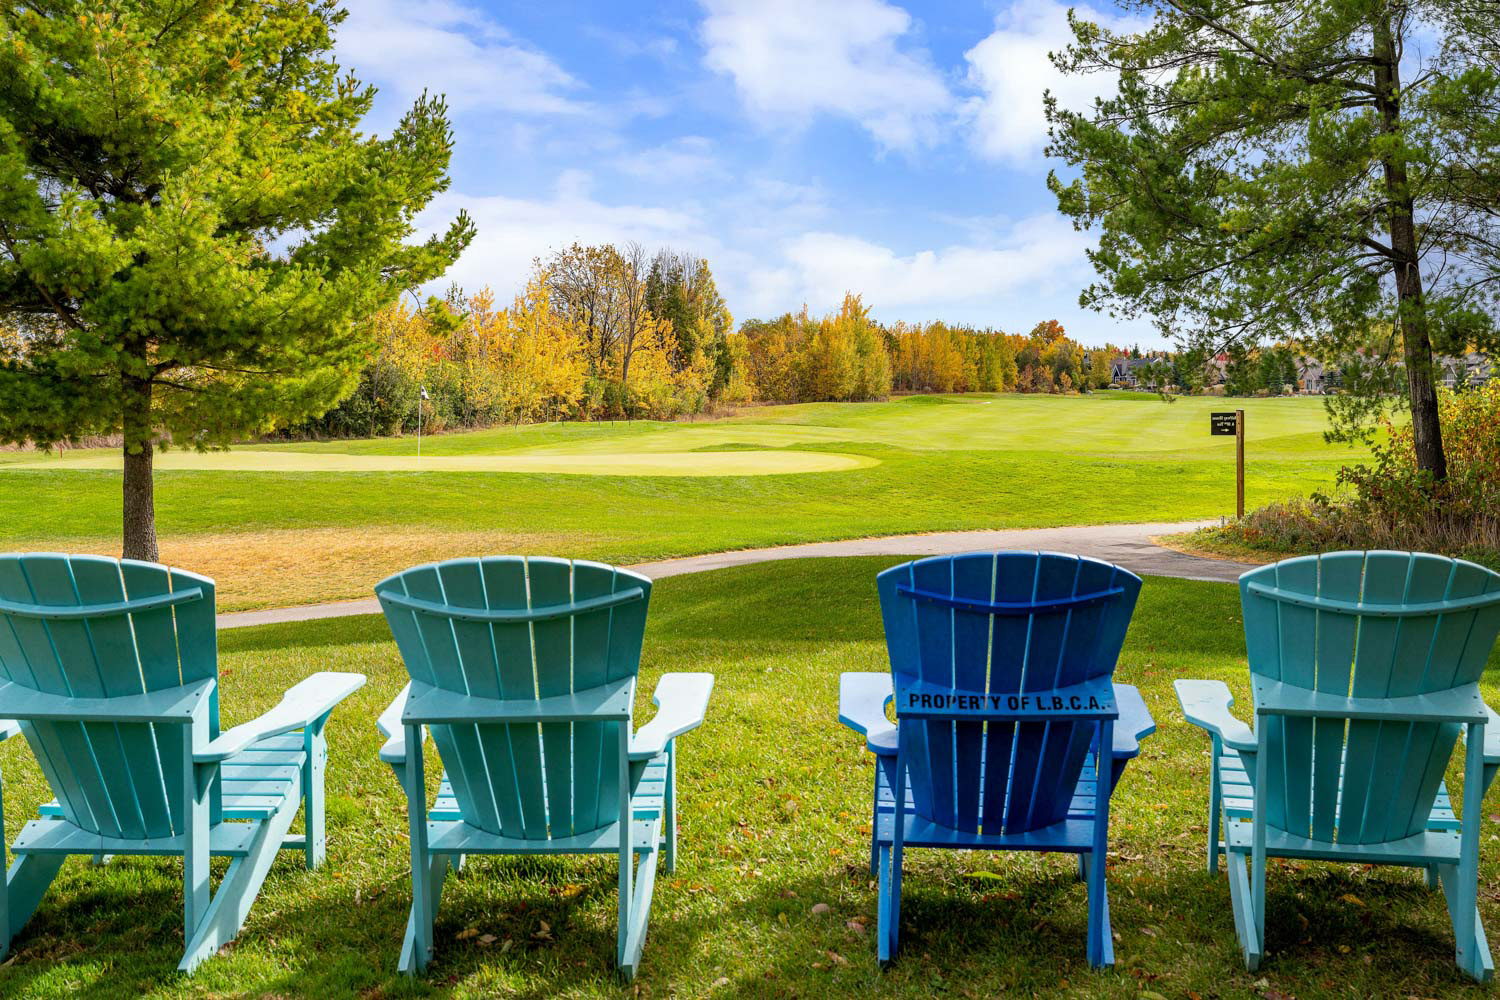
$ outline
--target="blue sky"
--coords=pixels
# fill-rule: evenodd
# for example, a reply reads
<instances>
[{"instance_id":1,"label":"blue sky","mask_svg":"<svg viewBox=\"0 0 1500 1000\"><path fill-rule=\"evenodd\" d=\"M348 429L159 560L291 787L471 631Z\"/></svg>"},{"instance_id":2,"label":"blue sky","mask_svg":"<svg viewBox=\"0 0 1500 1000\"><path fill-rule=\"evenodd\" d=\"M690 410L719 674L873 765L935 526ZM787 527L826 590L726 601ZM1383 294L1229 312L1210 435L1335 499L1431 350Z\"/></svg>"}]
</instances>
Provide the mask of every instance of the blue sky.
<instances>
[{"instance_id":1,"label":"blue sky","mask_svg":"<svg viewBox=\"0 0 1500 1000\"><path fill-rule=\"evenodd\" d=\"M876 0L707 0L636 5L576 0L349 0L350 16L337 39L340 60L381 91L371 125L384 131L424 88L448 95L456 139L452 187L423 219L433 228L462 206L475 218L480 235L449 276L470 290L487 284L506 299L521 285L533 257L570 242L636 241L650 248L667 245L707 257L736 320L775 315L808 304L815 313L834 309L846 289L860 293L882 320L944 319L1021 331L1054 317L1083 342L1161 342L1146 324L1124 325L1078 308L1076 295L1092 274L1082 251L1090 239L1058 215L1045 183L1043 89L1051 86L1069 106L1084 107L1110 80L1060 78L1046 56L1067 42L1066 5L1046 0L994 4ZM1115 10L1078 7L1091 18L1119 24Z\"/></svg>"}]
</instances>

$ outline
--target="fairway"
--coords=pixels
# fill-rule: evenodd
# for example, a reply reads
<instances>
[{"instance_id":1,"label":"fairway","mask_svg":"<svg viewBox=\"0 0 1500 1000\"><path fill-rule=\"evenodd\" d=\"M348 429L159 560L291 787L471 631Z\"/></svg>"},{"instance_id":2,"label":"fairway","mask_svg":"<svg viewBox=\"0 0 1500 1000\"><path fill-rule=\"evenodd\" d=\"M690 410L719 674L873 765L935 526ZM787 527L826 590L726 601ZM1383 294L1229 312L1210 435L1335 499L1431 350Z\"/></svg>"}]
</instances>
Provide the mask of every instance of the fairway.
<instances>
[{"instance_id":1,"label":"fairway","mask_svg":"<svg viewBox=\"0 0 1500 1000\"><path fill-rule=\"evenodd\" d=\"M751 407L719 420L529 425L423 437L420 467L413 437L247 445L220 452L167 451L157 456L156 504L163 559L215 577L223 611L369 596L373 581L413 563L459 555L543 553L630 563L733 549L917 532L1207 519L1234 512L1233 438L1209 436L1209 412L1240 407L1247 411L1247 506L1333 488L1338 467L1361 455L1323 442L1324 410L1317 398L1242 399L1184 398L1168 404L1149 394L1099 393L1087 396L1016 395L915 396L874 403L831 403ZM0 548L119 553L120 458L114 450L67 450L62 455L0 451Z\"/></svg>"},{"instance_id":2,"label":"fairway","mask_svg":"<svg viewBox=\"0 0 1500 1000\"><path fill-rule=\"evenodd\" d=\"M228 451L203 453L172 451L159 455L154 464L158 471L312 472L490 472L652 476L744 476L841 471L876 464L876 460L862 456L794 451L734 451L699 453L666 451L585 453L477 455L437 454L418 459L415 455L273 451L245 447ZM122 457L91 452L64 455L49 462L15 463L0 469L120 470Z\"/></svg>"}]
</instances>

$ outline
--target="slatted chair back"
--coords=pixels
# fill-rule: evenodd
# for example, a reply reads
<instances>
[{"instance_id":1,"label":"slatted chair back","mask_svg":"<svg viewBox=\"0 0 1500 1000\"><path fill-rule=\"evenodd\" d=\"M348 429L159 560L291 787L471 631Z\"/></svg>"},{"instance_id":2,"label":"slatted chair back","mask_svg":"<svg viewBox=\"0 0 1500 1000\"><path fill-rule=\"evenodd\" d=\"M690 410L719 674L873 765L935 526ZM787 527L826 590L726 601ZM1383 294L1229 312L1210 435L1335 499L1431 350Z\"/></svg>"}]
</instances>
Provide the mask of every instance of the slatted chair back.
<instances>
[{"instance_id":1,"label":"slatted chair back","mask_svg":"<svg viewBox=\"0 0 1500 1000\"><path fill-rule=\"evenodd\" d=\"M536 557L491 557L455 560L412 568L383 581L375 588L412 680L475 698L525 702L590 690L637 675L652 581L645 577L599 563ZM602 828L620 819L620 726L630 722L578 719L571 721L430 725L464 821L487 832L528 840L560 839Z\"/></svg>"},{"instance_id":2,"label":"slatted chair back","mask_svg":"<svg viewBox=\"0 0 1500 1000\"><path fill-rule=\"evenodd\" d=\"M1043 722L985 719L900 718L910 691L948 691L979 707L1002 705L1013 695L1042 696L1112 674L1140 588L1139 577L1102 561L1055 553L1001 552L927 558L889 569L878 576L878 589L893 676L901 741L917 816L965 832L1017 834L1049 826L1065 819L1098 723L1066 718Z\"/></svg>"},{"instance_id":3,"label":"slatted chair back","mask_svg":"<svg viewBox=\"0 0 1500 1000\"><path fill-rule=\"evenodd\" d=\"M1249 664L1253 676L1339 697L1388 698L1435 694L1478 681L1500 628L1500 575L1469 562L1423 553L1371 551L1334 553L1288 560L1247 573L1240 581ZM1354 844L1384 843L1423 831L1461 726L1457 722L1345 719L1261 714L1255 724L1266 727L1267 783L1263 796L1269 825L1318 841Z\"/></svg>"},{"instance_id":4,"label":"slatted chair back","mask_svg":"<svg viewBox=\"0 0 1500 1000\"><path fill-rule=\"evenodd\" d=\"M218 677L213 580L153 563L83 555L41 554L0 554L0 679L46 694L91 699L122 697L167 689ZM188 727L179 723L34 720L19 723L66 819L92 834L131 839L169 837L184 831L184 741L192 738ZM218 735L217 687L209 704L210 738ZM210 821L220 820L220 792L214 783Z\"/></svg>"}]
</instances>

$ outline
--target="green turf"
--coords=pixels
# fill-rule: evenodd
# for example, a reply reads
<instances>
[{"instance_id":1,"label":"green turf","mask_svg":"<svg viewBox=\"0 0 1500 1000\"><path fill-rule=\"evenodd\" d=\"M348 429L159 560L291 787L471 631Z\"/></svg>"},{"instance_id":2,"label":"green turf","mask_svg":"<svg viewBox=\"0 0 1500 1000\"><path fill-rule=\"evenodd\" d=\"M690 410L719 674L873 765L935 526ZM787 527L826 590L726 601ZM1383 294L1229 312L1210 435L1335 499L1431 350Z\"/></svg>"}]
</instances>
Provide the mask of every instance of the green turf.
<instances>
[{"instance_id":1,"label":"green turf","mask_svg":"<svg viewBox=\"0 0 1500 1000\"><path fill-rule=\"evenodd\" d=\"M953 405L923 405L924 396L869 404L817 404L755 408L742 417L710 422L541 425L430 437L423 441L424 457L496 456L542 464L547 473L339 471L353 461L414 456L413 438L265 445L236 449L247 461L292 462L301 470L325 461L325 471L229 471L225 455L170 457L157 477L158 525L163 537L273 528L429 526L568 536L577 540L568 554L626 561L761 545L912 531L1207 518L1231 512L1233 500L1232 440L1208 437L1208 411L1230 405L1221 400L1190 398L1173 403L1100 394L1086 397L1000 395L952 397ZM11 540L61 542L117 538L121 489L117 472L86 468L90 461L114 458L84 451L39 461L35 453L0 453L0 523ZM1238 400L1249 412L1248 501L1252 506L1331 485L1335 470L1350 454L1322 443L1323 413L1318 399ZM662 468L724 461L724 469L776 466L769 449L785 449L859 467L836 471L751 476L569 475L557 470L651 455Z\"/></svg>"},{"instance_id":2,"label":"green turf","mask_svg":"<svg viewBox=\"0 0 1500 1000\"><path fill-rule=\"evenodd\" d=\"M225 722L238 722L274 704L281 690L315 669L365 670L371 683L340 709L329 727L329 869L310 875L293 854L277 863L238 943L187 980L173 972L180 953L180 866L161 860L120 860L101 870L72 860L0 971L0 997L380 997L393 996L903 997L1080 996L1121 998L1487 996L1456 972L1445 906L1415 872L1277 863L1268 880L1268 959L1259 974L1245 974L1235 942L1226 882L1203 872L1208 740L1180 720L1169 685L1176 676L1221 677L1246 699L1236 590L1229 585L1148 579L1116 676L1140 686L1159 725L1113 799L1110 887L1118 966L1111 972L1091 972L1084 961L1085 893L1066 857L913 851L908 856L902 950L894 967L881 973L875 958L875 891L865 865L872 765L858 738L835 723L838 672L885 669L873 576L893 559L845 559L760 565L661 581L653 596L642 674L641 719L655 678L664 670L711 670L719 679L706 724L681 742L682 849L679 871L660 882L637 989L625 992L612 979L615 868L611 859L479 860L446 890L437 926L437 958L425 978L408 985L394 971L409 901L404 803L390 772L378 763L374 717L405 680L381 619L358 618L223 632L221 636ZM12 834L48 794L23 740L0 745L6 783L5 820ZM1493 930L1500 925L1500 852L1488 833L1482 851L1480 909ZM1496 700L1495 657L1485 690Z\"/></svg>"},{"instance_id":3,"label":"green turf","mask_svg":"<svg viewBox=\"0 0 1500 1000\"><path fill-rule=\"evenodd\" d=\"M710 445L687 451L656 451L562 454L529 450L498 454L429 454L420 458L414 454L340 453L275 450L251 447L205 453L169 451L154 460L157 471L220 472L320 472L343 473L386 472L438 473L461 472L557 473L575 475L691 476L700 477L747 476L841 471L877 464L874 459L837 453ZM8 470L68 471L120 469L124 461L120 454L92 450L8 465Z\"/></svg>"}]
</instances>

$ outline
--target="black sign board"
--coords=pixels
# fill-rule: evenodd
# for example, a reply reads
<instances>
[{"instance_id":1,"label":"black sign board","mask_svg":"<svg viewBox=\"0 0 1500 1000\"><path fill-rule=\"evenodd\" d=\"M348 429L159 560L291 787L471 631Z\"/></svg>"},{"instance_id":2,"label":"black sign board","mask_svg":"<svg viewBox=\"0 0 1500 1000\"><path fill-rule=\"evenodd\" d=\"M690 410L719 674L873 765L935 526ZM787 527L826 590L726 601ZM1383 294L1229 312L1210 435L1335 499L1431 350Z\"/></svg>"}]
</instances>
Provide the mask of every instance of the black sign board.
<instances>
[{"instance_id":1,"label":"black sign board","mask_svg":"<svg viewBox=\"0 0 1500 1000\"><path fill-rule=\"evenodd\" d=\"M1211 412L1211 435L1235 435L1237 431L1237 416L1235 411L1228 412Z\"/></svg>"}]
</instances>

